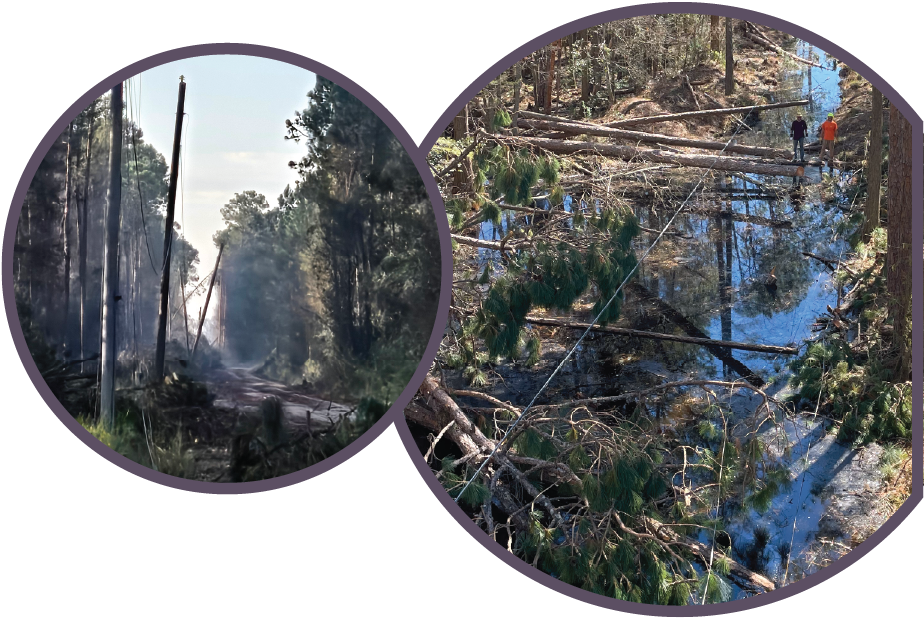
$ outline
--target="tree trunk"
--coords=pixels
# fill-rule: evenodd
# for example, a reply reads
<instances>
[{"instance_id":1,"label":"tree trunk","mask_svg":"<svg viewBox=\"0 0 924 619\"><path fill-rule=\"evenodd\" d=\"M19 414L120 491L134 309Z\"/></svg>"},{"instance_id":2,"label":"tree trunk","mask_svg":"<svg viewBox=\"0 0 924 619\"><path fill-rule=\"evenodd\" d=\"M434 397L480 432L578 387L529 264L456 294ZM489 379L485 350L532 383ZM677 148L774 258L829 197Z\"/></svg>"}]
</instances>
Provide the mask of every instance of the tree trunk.
<instances>
[{"instance_id":1,"label":"tree trunk","mask_svg":"<svg viewBox=\"0 0 924 619\"><path fill-rule=\"evenodd\" d=\"M561 154L594 153L604 156L630 160L637 160L713 169L792 177L803 176L804 170L801 166L791 165L780 165L742 158L708 155L684 154L654 150L645 150L630 146L619 146L589 142L567 141L542 138L527 138L519 137L517 143L526 143L550 152ZM509 141L502 138L493 138L502 141Z\"/></svg>"},{"instance_id":2,"label":"tree trunk","mask_svg":"<svg viewBox=\"0 0 924 619\"><path fill-rule=\"evenodd\" d=\"M688 205L686 208L688 212L703 215L715 217L731 221L737 221L776 228L791 228L793 222L789 220L773 219L760 216L731 212L727 210L693 205Z\"/></svg>"},{"instance_id":3,"label":"tree trunk","mask_svg":"<svg viewBox=\"0 0 924 619\"><path fill-rule=\"evenodd\" d=\"M104 427L110 430L114 427L115 415L115 395L114 390L116 343L116 314L119 295L119 238L121 195L122 106L122 84L120 83L111 90L110 117L111 129L109 163L110 171L107 198L105 248L103 269L103 305L102 312L100 402L100 419Z\"/></svg>"},{"instance_id":4,"label":"tree trunk","mask_svg":"<svg viewBox=\"0 0 924 619\"><path fill-rule=\"evenodd\" d=\"M468 104L466 104L453 120L453 138L457 140L461 140L467 135L468 125Z\"/></svg>"},{"instance_id":5,"label":"tree trunk","mask_svg":"<svg viewBox=\"0 0 924 619\"><path fill-rule=\"evenodd\" d=\"M726 16L725 21L726 41L725 54L726 58L725 89L725 95L729 96L734 93L734 70L733 47L733 30L732 19Z\"/></svg>"},{"instance_id":6,"label":"tree trunk","mask_svg":"<svg viewBox=\"0 0 924 619\"><path fill-rule=\"evenodd\" d=\"M551 105L552 101L554 84L556 72L555 70L557 49L554 44L548 48L549 60L549 66L545 104L545 113L549 114L551 111Z\"/></svg>"},{"instance_id":7,"label":"tree trunk","mask_svg":"<svg viewBox=\"0 0 924 619\"><path fill-rule=\"evenodd\" d=\"M677 541L685 545L699 557L699 561L707 565L711 557L724 558L729 568L729 577L739 585L748 588L756 586L766 591L775 591L775 584L764 576L749 570L732 559L715 550L713 546L708 545L686 536L678 534L669 527L649 517L642 517L651 530L655 531L659 538L666 540Z\"/></svg>"},{"instance_id":8,"label":"tree trunk","mask_svg":"<svg viewBox=\"0 0 924 619\"><path fill-rule=\"evenodd\" d=\"M65 185L65 197L62 221L62 231L64 262L63 285L63 292L64 302L61 328L62 340L66 350L70 351L71 346L68 337L70 301L70 274L71 252L69 240L69 226L71 199L73 191L73 181L72 148L73 144L72 123L68 123L67 138Z\"/></svg>"},{"instance_id":9,"label":"tree trunk","mask_svg":"<svg viewBox=\"0 0 924 619\"><path fill-rule=\"evenodd\" d=\"M517 135L518 131L517 126L519 114L521 91L521 63L517 62L515 66L514 98L512 119L513 135Z\"/></svg>"},{"instance_id":10,"label":"tree trunk","mask_svg":"<svg viewBox=\"0 0 924 619\"><path fill-rule=\"evenodd\" d=\"M772 43L771 41L751 32L745 31L745 36L749 39L755 42L769 50L775 52L780 55L784 55L797 61L810 66L826 69L826 66L803 58L795 54L789 52Z\"/></svg>"},{"instance_id":11,"label":"tree trunk","mask_svg":"<svg viewBox=\"0 0 924 619\"><path fill-rule=\"evenodd\" d=\"M626 290L636 295L640 299L652 305L668 319L692 337L708 339L707 334L697 327L685 316L665 301L636 281L631 281L626 285ZM705 347L717 358L724 362L726 366L757 388L761 388L766 384L764 380L739 360L733 357L729 350L720 346L710 345Z\"/></svg>"},{"instance_id":12,"label":"tree trunk","mask_svg":"<svg viewBox=\"0 0 924 619\"><path fill-rule=\"evenodd\" d=\"M590 61L587 46L587 30L581 32L580 44L581 46L581 58L582 62L581 69L581 100L585 102L589 101L591 93L591 72Z\"/></svg>"},{"instance_id":13,"label":"tree trunk","mask_svg":"<svg viewBox=\"0 0 924 619\"><path fill-rule=\"evenodd\" d=\"M682 146L750 155L768 158L787 158L790 150L741 145L730 145L726 146L726 142L681 138L672 136L611 128L586 124L576 124L563 122L537 121L524 120L519 123L524 128L534 127L540 129L560 131L567 134L578 135L590 135L613 138L635 142L660 143L675 146ZM531 115L525 112L524 116Z\"/></svg>"},{"instance_id":14,"label":"tree trunk","mask_svg":"<svg viewBox=\"0 0 924 619\"><path fill-rule=\"evenodd\" d=\"M591 330L611 334L649 339L656 339L675 342L743 350L773 354L781 354L794 355L798 354L798 348L769 345L756 344L669 334L653 332L595 324ZM532 324L582 330L586 330L590 323L578 322L571 320L526 316L525 321Z\"/></svg>"},{"instance_id":15,"label":"tree trunk","mask_svg":"<svg viewBox=\"0 0 924 619\"><path fill-rule=\"evenodd\" d=\"M912 276L911 272L912 226L912 130L910 124L901 114L895 104L890 106L889 127L888 231L887 276L887 286L889 294L888 312L894 326L894 344L900 353L895 375L896 382L908 380L911 367L911 310Z\"/></svg>"},{"instance_id":16,"label":"tree trunk","mask_svg":"<svg viewBox=\"0 0 924 619\"><path fill-rule=\"evenodd\" d=\"M720 16L710 16L710 50L717 53L721 51L721 29Z\"/></svg>"},{"instance_id":17,"label":"tree trunk","mask_svg":"<svg viewBox=\"0 0 924 619\"><path fill-rule=\"evenodd\" d=\"M88 212L89 204L94 120L96 105L95 100L88 112L88 126L86 160L85 164L82 209L78 204L78 275L80 287L79 314L79 344L80 348L79 359L87 359L87 354L88 337L86 332L87 324L86 308L89 282L87 278L88 232L89 219ZM85 373L85 366L81 362L80 373Z\"/></svg>"},{"instance_id":18,"label":"tree trunk","mask_svg":"<svg viewBox=\"0 0 924 619\"><path fill-rule=\"evenodd\" d=\"M873 86L872 93L872 103L870 141L870 145L867 157L867 166L868 190L865 211L865 220L863 228L863 240L869 242L872 233L880 224L880 198L882 155L882 93Z\"/></svg>"},{"instance_id":19,"label":"tree trunk","mask_svg":"<svg viewBox=\"0 0 924 619\"><path fill-rule=\"evenodd\" d=\"M603 126L614 128L640 124L672 121L726 114L747 113L765 110L808 105L809 100L800 100L798 101L784 102L743 107L724 108L668 114L646 117L632 118L608 123Z\"/></svg>"}]
</instances>

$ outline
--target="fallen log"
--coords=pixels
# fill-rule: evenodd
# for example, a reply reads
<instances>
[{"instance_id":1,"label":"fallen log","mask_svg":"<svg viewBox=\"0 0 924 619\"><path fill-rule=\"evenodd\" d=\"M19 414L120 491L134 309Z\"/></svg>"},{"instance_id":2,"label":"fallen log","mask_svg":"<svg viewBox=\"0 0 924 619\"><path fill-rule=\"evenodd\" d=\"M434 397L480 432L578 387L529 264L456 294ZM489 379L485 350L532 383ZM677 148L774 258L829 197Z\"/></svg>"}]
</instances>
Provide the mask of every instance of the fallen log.
<instances>
[{"instance_id":1,"label":"fallen log","mask_svg":"<svg viewBox=\"0 0 924 619\"><path fill-rule=\"evenodd\" d=\"M755 344L698 337L684 336L608 326L594 325L590 330L605 333L650 339L656 339L682 343L712 346L766 353L794 355L798 354L798 349L794 347ZM582 330L586 330L590 325L587 323L558 319L545 318L527 315L525 319L527 323L547 326L551 326Z\"/></svg>"},{"instance_id":2,"label":"fallen log","mask_svg":"<svg viewBox=\"0 0 924 619\"><path fill-rule=\"evenodd\" d=\"M474 149L478 142L481 132L477 132L471 144L466 148L445 167L434 175L438 179L450 172Z\"/></svg>"},{"instance_id":3,"label":"fallen log","mask_svg":"<svg viewBox=\"0 0 924 619\"><path fill-rule=\"evenodd\" d=\"M707 545L687 536L682 535L674 531L670 527L647 516L642 516L643 521L649 529L653 531L661 540L678 543L686 547L699 557L698 561L708 565L714 552L715 558L725 559L729 568L729 577L741 586L748 588L756 587L768 591L775 591L775 584L766 577L746 568L729 557Z\"/></svg>"},{"instance_id":4,"label":"fallen log","mask_svg":"<svg viewBox=\"0 0 924 619\"><path fill-rule=\"evenodd\" d=\"M493 136L493 139L520 144L525 143L557 154L595 153L599 155L629 160L638 160L728 171L734 171L777 176L799 177L804 175L803 166L764 163L759 160L712 155L667 153L663 151L651 149L642 149L632 146L621 146L588 142L557 140L524 137L512 138Z\"/></svg>"},{"instance_id":5,"label":"fallen log","mask_svg":"<svg viewBox=\"0 0 924 619\"><path fill-rule=\"evenodd\" d=\"M751 384L746 382L741 382L714 380L682 380L663 383L654 387L639 390L635 390L613 396L602 396L564 401L560 401L553 404L535 404L530 410L537 411L542 411L565 408L594 407L598 408L618 402L638 401L650 395L673 389L678 389L697 386L703 388L715 386L722 387L732 390L745 389L752 391L762 398L762 403L760 407L769 409L769 398L765 392ZM492 414L501 410L509 410L512 406L505 404L501 406L496 405L492 407L484 407L464 406L465 411L480 414ZM515 414L519 415L521 411L517 409Z\"/></svg>"},{"instance_id":6,"label":"fallen log","mask_svg":"<svg viewBox=\"0 0 924 619\"><path fill-rule=\"evenodd\" d=\"M815 259L821 262L833 272L837 269L838 265L844 268L850 275L855 276L856 272L852 269L844 262L836 259L826 258L813 253L803 251L802 254L807 257Z\"/></svg>"},{"instance_id":7,"label":"fallen log","mask_svg":"<svg viewBox=\"0 0 924 619\"><path fill-rule=\"evenodd\" d=\"M525 128L536 128L546 130L553 130L575 135L591 135L625 140L633 142L657 143L675 146L682 146L710 150L714 150L770 158L786 158L789 154L788 149L782 149L734 144L718 141L694 139L628 130L613 129L608 127L584 124L522 119L517 126Z\"/></svg>"},{"instance_id":8,"label":"fallen log","mask_svg":"<svg viewBox=\"0 0 924 619\"><path fill-rule=\"evenodd\" d=\"M451 413L441 406L428 407L413 401L404 410L405 418L409 421L436 434L445 432L445 436L457 446L463 455L460 460L471 461L475 463L487 456L470 434L460 430ZM495 487L492 494L493 500L502 510L511 515L511 519L518 529L527 530L529 526L529 519L509 492L500 487ZM486 472L483 476L486 482L490 484L491 474Z\"/></svg>"},{"instance_id":9,"label":"fallen log","mask_svg":"<svg viewBox=\"0 0 924 619\"><path fill-rule=\"evenodd\" d=\"M513 251L520 245L530 245L531 243L508 244L503 241L491 241L455 234L451 234L451 239L460 244L486 249L498 251Z\"/></svg>"},{"instance_id":10,"label":"fallen log","mask_svg":"<svg viewBox=\"0 0 924 619\"><path fill-rule=\"evenodd\" d=\"M700 329L682 314L666 302L636 281L630 281L626 286L627 290L634 294L640 299L654 305L665 317L691 336L706 339L710 339L707 334ZM733 357L729 349L714 345L705 345L711 354L722 361L731 369L744 379L756 387L761 389L766 383L762 378L751 370L741 361Z\"/></svg>"},{"instance_id":11,"label":"fallen log","mask_svg":"<svg viewBox=\"0 0 924 619\"><path fill-rule=\"evenodd\" d=\"M767 39L753 32L745 30L744 34L750 40L759 44L769 50L775 52L780 55L784 55L797 61L810 66L825 69L829 68L821 64L814 62L787 51L776 45Z\"/></svg>"},{"instance_id":12,"label":"fallen log","mask_svg":"<svg viewBox=\"0 0 924 619\"><path fill-rule=\"evenodd\" d=\"M761 191L747 192L738 190L738 191L717 192L718 194L715 199L725 201L729 200L736 201L761 200L780 200L782 195L778 193L760 192Z\"/></svg>"},{"instance_id":13,"label":"fallen log","mask_svg":"<svg viewBox=\"0 0 924 619\"><path fill-rule=\"evenodd\" d=\"M684 79L690 93L696 106L697 110L701 110L702 108L696 95L696 93L687 75L684 75Z\"/></svg>"},{"instance_id":14,"label":"fallen log","mask_svg":"<svg viewBox=\"0 0 924 619\"><path fill-rule=\"evenodd\" d=\"M618 127L642 124L684 120L715 115L745 113L765 110L810 105L808 100L791 101L743 107L724 108L660 115L648 117L631 118L604 124L607 127Z\"/></svg>"},{"instance_id":15,"label":"fallen log","mask_svg":"<svg viewBox=\"0 0 924 619\"><path fill-rule=\"evenodd\" d=\"M748 215L720 209L691 205L686 207L687 211L691 213L726 219L759 225L763 225L778 228L792 228L792 221L788 220L774 220L760 216Z\"/></svg>"},{"instance_id":16,"label":"fallen log","mask_svg":"<svg viewBox=\"0 0 924 619\"><path fill-rule=\"evenodd\" d=\"M589 127L599 127L600 125L584 121L543 114L530 111L521 110L518 116L522 119L531 119L559 123L585 125Z\"/></svg>"},{"instance_id":17,"label":"fallen log","mask_svg":"<svg viewBox=\"0 0 924 619\"><path fill-rule=\"evenodd\" d=\"M474 464L482 460L498 445L482 433L432 377L428 376L419 389L417 399L407 406L404 413L407 420L439 436L445 436L459 448L463 455L460 459ZM494 454L494 466L488 466L482 473L483 480L492 487L489 500L506 512L520 532L529 530L530 522L519 503L504 485L492 484L493 470L503 469L511 473L519 486L525 491L527 501L533 500L548 512L557 525L562 526L564 522L559 511L521 471L512 466L513 462L535 469L539 466L558 479L577 484L580 480L566 464L556 464L501 451ZM742 587L770 591L775 588L775 584L759 574L753 572L705 544L671 530L671 525L659 522L648 516L641 516L641 523L648 532L638 531L626 526L615 512L612 517L619 530L637 537L646 537L663 544L681 546L690 551L697 562L706 565L716 557L726 560L729 567L729 577ZM696 381L705 384L733 385L716 381Z\"/></svg>"}]
</instances>

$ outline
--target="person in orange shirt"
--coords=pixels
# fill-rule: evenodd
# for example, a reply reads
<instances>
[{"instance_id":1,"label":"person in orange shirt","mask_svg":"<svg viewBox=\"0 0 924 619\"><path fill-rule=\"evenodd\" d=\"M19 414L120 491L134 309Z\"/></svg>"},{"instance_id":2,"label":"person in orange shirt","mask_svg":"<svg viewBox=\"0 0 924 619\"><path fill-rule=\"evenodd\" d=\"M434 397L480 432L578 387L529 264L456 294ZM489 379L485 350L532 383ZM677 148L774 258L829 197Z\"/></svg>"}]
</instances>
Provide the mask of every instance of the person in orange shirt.
<instances>
[{"instance_id":1,"label":"person in orange shirt","mask_svg":"<svg viewBox=\"0 0 924 619\"><path fill-rule=\"evenodd\" d=\"M819 135L822 141L821 151L819 157L819 161L823 161L826 150L829 154L829 163L832 167L834 163L834 146L837 135L838 126L834 119L834 113L829 113L825 122L820 125L819 130Z\"/></svg>"}]
</instances>

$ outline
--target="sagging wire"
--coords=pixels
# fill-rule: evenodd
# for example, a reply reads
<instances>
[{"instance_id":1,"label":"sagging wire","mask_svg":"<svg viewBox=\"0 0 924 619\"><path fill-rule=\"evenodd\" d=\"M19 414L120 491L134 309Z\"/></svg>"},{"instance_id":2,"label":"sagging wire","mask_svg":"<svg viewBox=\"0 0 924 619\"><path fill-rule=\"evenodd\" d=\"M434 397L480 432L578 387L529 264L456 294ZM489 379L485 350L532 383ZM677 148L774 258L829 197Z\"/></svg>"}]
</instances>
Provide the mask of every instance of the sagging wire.
<instances>
[{"instance_id":1,"label":"sagging wire","mask_svg":"<svg viewBox=\"0 0 924 619\"><path fill-rule=\"evenodd\" d=\"M519 423L526 418L530 409L571 357L602 316L616 299L628 281L632 277L668 230L689 201L702 184L707 174L711 172L718 159L717 155L712 164L701 176L692 190L655 239L620 284L614 293L565 356L519 416L507 429L492 451L462 488L453 501L457 504L462 495L496 454ZM735 139L740 129L740 125L719 153L721 155ZM754 110L754 104L743 117L744 119Z\"/></svg>"}]
</instances>

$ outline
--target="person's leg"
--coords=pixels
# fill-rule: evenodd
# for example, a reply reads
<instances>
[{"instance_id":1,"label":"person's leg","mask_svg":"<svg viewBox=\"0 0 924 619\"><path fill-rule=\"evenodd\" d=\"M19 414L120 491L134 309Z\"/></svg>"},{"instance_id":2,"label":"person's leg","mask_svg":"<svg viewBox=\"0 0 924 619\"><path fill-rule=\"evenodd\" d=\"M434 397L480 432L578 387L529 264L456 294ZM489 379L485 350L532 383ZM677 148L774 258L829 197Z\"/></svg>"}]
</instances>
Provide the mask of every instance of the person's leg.
<instances>
[{"instance_id":1,"label":"person's leg","mask_svg":"<svg viewBox=\"0 0 924 619\"><path fill-rule=\"evenodd\" d=\"M797 157L798 151L797 151L799 140L794 138L793 141L793 154L794 152L793 159L795 160Z\"/></svg>"},{"instance_id":2,"label":"person's leg","mask_svg":"<svg viewBox=\"0 0 924 619\"><path fill-rule=\"evenodd\" d=\"M804 137L798 140L799 148L800 152L800 156L799 160L802 161L806 160L805 159L804 152Z\"/></svg>"}]
</instances>

